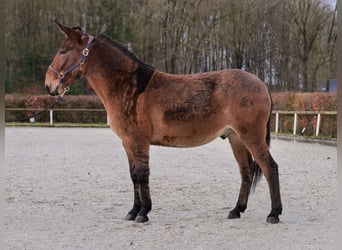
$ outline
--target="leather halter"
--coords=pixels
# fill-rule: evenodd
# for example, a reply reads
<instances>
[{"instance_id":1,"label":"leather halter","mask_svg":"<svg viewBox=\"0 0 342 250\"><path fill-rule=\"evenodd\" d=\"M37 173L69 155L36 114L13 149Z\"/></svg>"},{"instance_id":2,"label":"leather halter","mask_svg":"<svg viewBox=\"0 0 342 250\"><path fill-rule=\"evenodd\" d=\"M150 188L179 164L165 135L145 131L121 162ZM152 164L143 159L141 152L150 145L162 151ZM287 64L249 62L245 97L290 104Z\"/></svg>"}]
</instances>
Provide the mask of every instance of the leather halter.
<instances>
[{"instance_id":1,"label":"leather halter","mask_svg":"<svg viewBox=\"0 0 342 250\"><path fill-rule=\"evenodd\" d=\"M58 70L51 65L50 64L48 69L52 71L57 74L57 75L60 80L60 82L64 84L65 82L65 76L75 70L76 68L81 67L85 64L86 59L89 53L89 48L91 44L94 39L94 36L88 35L88 41L85 48L84 48L82 52L82 56L79 62L71 66L63 72Z\"/></svg>"}]
</instances>

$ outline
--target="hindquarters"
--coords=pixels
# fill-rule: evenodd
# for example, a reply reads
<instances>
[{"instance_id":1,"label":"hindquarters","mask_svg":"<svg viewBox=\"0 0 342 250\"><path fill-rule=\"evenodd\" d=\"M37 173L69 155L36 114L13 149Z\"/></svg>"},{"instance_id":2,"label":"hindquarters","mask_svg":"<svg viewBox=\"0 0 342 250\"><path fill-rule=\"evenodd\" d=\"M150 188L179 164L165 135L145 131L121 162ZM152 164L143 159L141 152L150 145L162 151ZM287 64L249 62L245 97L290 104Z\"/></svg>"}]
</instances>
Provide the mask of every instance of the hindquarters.
<instances>
[{"instance_id":1,"label":"hindquarters","mask_svg":"<svg viewBox=\"0 0 342 250\"><path fill-rule=\"evenodd\" d=\"M279 223L279 216L282 212L282 206L280 194L278 166L269 152L270 138L270 129L272 101L268 91L263 95L253 100L260 100L254 106L253 101L246 102L253 96L246 95L239 100L240 106L239 109L240 113L236 114L233 128L236 133L236 138L229 138L236 158L239 164L242 180L239 198L236 206L229 215L229 218L238 218L242 212L246 209L248 196L250 190L253 182L254 187L260 178L262 172L268 183L271 199L271 211L267 218L267 222L272 223ZM249 103L251 107L246 107L249 105L240 105L244 104ZM241 153L236 153L236 151Z\"/></svg>"}]
</instances>

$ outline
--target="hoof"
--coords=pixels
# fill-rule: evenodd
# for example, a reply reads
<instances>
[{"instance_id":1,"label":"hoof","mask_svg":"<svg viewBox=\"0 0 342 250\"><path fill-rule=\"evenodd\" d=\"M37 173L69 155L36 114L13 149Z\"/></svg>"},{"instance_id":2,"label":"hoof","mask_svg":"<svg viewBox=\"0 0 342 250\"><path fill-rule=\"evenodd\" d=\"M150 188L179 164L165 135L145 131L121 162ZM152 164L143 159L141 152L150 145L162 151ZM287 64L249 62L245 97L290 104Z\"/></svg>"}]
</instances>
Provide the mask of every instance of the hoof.
<instances>
[{"instance_id":1,"label":"hoof","mask_svg":"<svg viewBox=\"0 0 342 250\"><path fill-rule=\"evenodd\" d=\"M138 215L135 219L135 222L140 223L144 223L148 221L149 220L147 216Z\"/></svg>"},{"instance_id":2,"label":"hoof","mask_svg":"<svg viewBox=\"0 0 342 250\"><path fill-rule=\"evenodd\" d=\"M136 215L134 215L130 213L128 213L125 218L126 222L127 221L135 220L136 219Z\"/></svg>"},{"instance_id":3,"label":"hoof","mask_svg":"<svg viewBox=\"0 0 342 250\"><path fill-rule=\"evenodd\" d=\"M268 216L266 220L266 222L270 223L271 224L276 224L280 222L278 221L280 221L278 216Z\"/></svg>"},{"instance_id":4,"label":"hoof","mask_svg":"<svg viewBox=\"0 0 342 250\"><path fill-rule=\"evenodd\" d=\"M236 219L240 218L240 212L237 212L233 210L231 211L230 212L228 216L228 219Z\"/></svg>"}]
</instances>

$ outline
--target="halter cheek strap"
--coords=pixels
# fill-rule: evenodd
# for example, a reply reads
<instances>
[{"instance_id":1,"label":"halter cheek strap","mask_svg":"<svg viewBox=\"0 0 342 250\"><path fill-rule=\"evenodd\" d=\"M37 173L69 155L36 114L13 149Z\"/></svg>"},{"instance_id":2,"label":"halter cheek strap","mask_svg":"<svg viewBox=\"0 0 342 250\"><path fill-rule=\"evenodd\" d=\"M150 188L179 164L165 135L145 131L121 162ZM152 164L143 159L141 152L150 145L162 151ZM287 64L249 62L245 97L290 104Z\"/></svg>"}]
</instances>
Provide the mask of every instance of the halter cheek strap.
<instances>
[{"instance_id":1,"label":"halter cheek strap","mask_svg":"<svg viewBox=\"0 0 342 250\"><path fill-rule=\"evenodd\" d=\"M60 80L60 82L64 84L65 82L65 76L75 70L76 68L81 67L85 64L86 59L89 53L89 48L91 44L94 39L94 36L88 35L88 41L85 48L84 48L82 52L82 56L79 62L71 66L63 72L61 71L59 71L51 65L49 66L49 70L57 74L57 75Z\"/></svg>"}]
</instances>

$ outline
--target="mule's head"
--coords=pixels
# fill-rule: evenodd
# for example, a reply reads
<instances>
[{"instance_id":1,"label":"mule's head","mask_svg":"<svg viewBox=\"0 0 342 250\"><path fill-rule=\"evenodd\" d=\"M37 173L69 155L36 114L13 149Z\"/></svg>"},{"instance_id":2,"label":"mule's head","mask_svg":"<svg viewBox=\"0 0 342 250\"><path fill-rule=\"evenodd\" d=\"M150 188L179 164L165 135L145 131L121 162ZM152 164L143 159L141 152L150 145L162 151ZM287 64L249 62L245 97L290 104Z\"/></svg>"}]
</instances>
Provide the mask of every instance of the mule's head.
<instances>
[{"instance_id":1,"label":"mule's head","mask_svg":"<svg viewBox=\"0 0 342 250\"><path fill-rule=\"evenodd\" d=\"M88 50L90 43L90 38L91 36L82 32L81 28L77 27L72 28L64 26L58 22L55 21L60 31L65 35L65 39L62 43L58 51L53 60L46 73L45 80L45 86L50 95L57 95L62 96L66 91L69 87L68 86L74 82L82 75L83 71L83 65L88 54Z\"/></svg>"}]
</instances>

